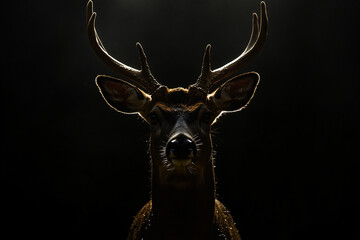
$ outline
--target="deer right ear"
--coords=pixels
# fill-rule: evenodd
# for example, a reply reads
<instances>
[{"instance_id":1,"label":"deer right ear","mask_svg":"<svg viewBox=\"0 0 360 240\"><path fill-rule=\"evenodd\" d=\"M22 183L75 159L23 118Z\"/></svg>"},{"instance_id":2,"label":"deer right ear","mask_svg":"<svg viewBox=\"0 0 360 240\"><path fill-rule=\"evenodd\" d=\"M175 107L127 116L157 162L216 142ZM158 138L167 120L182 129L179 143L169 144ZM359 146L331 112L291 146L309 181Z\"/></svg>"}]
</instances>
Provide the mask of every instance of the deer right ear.
<instances>
[{"instance_id":1,"label":"deer right ear","mask_svg":"<svg viewBox=\"0 0 360 240\"><path fill-rule=\"evenodd\" d=\"M99 75L96 79L96 83L103 97L108 104L117 111L124 113L131 114L142 112L144 111L147 104L151 99L151 96L147 94L135 86L128 83L122 80L107 76Z\"/></svg>"},{"instance_id":2,"label":"deer right ear","mask_svg":"<svg viewBox=\"0 0 360 240\"><path fill-rule=\"evenodd\" d=\"M246 107L252 98L255 92L257 86L259 82L260 78L259 74L255 72L249 72L235 77L229 80L223 84L217 89L212 93L207 96L209 100L215 108L218 113L224 112L229 112L238 111Z\"/></svg>"}]
</instances>

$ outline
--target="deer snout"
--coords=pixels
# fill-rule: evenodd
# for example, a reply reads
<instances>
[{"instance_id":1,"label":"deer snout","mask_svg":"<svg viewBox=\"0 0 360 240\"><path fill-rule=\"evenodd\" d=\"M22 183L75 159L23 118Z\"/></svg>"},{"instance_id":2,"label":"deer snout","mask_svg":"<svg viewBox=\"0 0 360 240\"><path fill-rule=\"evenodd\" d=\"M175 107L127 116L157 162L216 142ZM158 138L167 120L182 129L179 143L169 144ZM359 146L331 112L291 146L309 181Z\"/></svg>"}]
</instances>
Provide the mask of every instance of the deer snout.
<instances>
[{"instance_id":1,"label":"deer snout","mask_svg":"<svg viewBox=\"0 0 360 240\"><path fill-rule=\"evenodd\" d=\"M182 165L184 166L190 164L196 155L196 145L193 140L192 140L188 137L182 134L180 134L175 137L169 141L166 147L166 155L167 157L173 164L178 165Z\"/></svg>"}]
</instances>

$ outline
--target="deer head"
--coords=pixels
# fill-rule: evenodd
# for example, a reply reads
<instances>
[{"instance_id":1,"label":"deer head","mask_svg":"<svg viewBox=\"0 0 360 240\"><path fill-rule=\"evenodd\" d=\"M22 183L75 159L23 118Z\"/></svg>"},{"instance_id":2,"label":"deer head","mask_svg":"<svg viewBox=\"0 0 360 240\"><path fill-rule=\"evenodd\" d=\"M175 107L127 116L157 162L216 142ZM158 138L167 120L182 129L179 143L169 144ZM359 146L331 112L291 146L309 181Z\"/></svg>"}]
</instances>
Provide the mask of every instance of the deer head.
<instances>
[{"instance_id":1,"label":"deer head","mask_svg":"<svg viewBox=\"0 0 360 240\"><path fill-rule=\"evenodd\" d=\"M187 189L198 188L208 185L214 195L214 179L212 153L212 144L210 131L211 126L222 113L239 111L246 107L252 98L261 77L255 71L234 76L259 50L263 44L267 35L268 23L265 2L260 3L260 21L256 13L252 14L252 33L247 46L241 55L232 61L212 71L210 59L210 52L211 46L207 45L204 53L200 75L196 83L186 88L178 88L170 89L156 81L150 70L146 55L140 43L136 44L140 57L141 69L134 69L115 59L107 52L100 40L95 28L96 14L93 10L93 4L90 0L87 6L88 35L92 46L98 56L108 65L129 81L103 75L97 76L96 83L107 104L117 111L128 114L138 114L150 125L150 152L152 164L152 186L153 196L156 189ZM209 91L215 84L220 86L213 91Z\"/></svg>"}]
</instances>

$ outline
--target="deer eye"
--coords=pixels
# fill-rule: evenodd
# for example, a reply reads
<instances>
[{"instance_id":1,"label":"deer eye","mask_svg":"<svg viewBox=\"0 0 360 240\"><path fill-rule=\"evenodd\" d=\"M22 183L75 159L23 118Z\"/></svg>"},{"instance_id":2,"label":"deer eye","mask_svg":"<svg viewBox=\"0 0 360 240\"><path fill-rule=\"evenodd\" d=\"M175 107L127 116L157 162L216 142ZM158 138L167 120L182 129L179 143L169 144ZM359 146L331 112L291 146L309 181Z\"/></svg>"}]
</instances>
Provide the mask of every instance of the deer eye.
<instances>
[{"instance_id":1,"label":"deer eye","mask_svg":"<svg viewBox=\"0 0 360 240\"><path fill-rule=\"evenodd\" d=\"M154 112L153 112L149 114L149 119L151 124L154 125L158 123L159 122L159 118L157 114Z\"/></svg>"},{"instance_id":2,"label":"deer eye","mask_svg":"<svg viewBox=\"0 0 360 240\"><path fill-rule=\"evenodd\" d=\"M211 124L212 123L212 119L213 115L211 112L207 112L203 114L202 121L207 124Z\"/></svg>"}]
</instances>

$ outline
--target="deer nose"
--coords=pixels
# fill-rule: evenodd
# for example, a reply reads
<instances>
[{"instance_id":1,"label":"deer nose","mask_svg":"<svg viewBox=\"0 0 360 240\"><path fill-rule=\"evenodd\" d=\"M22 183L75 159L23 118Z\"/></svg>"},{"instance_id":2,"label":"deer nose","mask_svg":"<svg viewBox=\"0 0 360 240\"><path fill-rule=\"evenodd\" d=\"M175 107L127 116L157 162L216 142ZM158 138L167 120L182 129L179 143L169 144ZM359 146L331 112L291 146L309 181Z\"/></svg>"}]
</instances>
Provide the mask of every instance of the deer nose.
<instances>
[{"instance_id":1,"label":"deer nose","mask_svg":"<svg viewBox=\"0 0 360 240\"><path fill-rule=\"evenodd\" d=\"M186 160L188 161L192 159L196 156L196 146L194 142L189 138L186 136L182 134L180 134L168 142L167 146L166 147L166 154L167 158L174 162L174 161L181 160Z\"/></svg>"}]
</instances>

